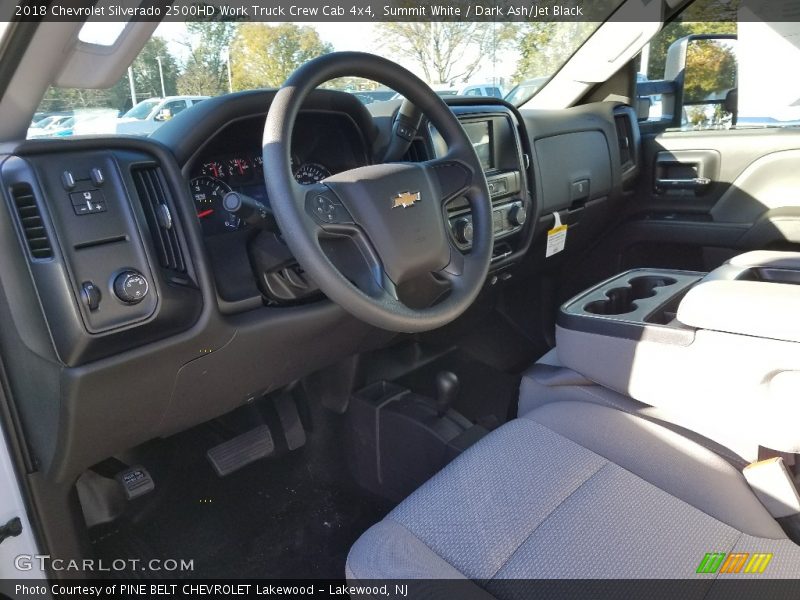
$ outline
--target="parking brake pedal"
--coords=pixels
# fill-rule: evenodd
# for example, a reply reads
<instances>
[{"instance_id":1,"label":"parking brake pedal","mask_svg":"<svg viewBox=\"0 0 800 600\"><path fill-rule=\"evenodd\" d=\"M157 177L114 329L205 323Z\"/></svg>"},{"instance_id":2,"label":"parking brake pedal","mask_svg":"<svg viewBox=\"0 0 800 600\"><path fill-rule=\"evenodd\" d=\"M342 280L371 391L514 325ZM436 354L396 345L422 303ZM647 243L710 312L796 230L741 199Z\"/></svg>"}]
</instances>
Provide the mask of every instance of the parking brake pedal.
<instances>
[{"instance_id":1,"label":"parking brake pedal","mask_svg":"<svg viewBox=\"0 0 800 600\"><path fill-rule=\"evenodd\" d=\"M155 486L154 481L147 470L142 466L133 466L119 472L115 475L115 479L120 483L123 489L125 496L128 501L136 499L154 490Z\"/></svg>"},{"instance_id":2,"label":"parking brake pedal","mask_svg":"<svg viewBox=\"0 0 800 600\"><path fill-rule=\"evenodd\" d=\"M228 475L255 461L268 456L274 451L274 443L269 428L264 424L206 451L207 456L218 476L223 477Z\"/></svg>"}]
</instances>

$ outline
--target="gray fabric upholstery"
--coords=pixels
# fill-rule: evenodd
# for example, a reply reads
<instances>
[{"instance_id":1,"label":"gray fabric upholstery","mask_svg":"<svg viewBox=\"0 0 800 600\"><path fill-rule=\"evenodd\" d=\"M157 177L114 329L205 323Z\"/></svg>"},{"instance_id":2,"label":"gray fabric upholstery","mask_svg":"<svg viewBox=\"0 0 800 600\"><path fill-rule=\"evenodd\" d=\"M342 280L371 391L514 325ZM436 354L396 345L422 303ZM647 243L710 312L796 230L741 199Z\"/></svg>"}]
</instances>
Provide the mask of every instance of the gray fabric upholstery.
<instances>
[{"instance_id":1,"label":"gray fabric upholstery","mask_svg":"<svg viewBox=\"0 0 800 600\"><path fill-rule=\"evenodd\" d=\"M469 578L484 579L493 577L533 530L547 518L561 503L605 465L606 461L565 438L530 420L521 419L509 423L468 450L465 454L428 482L390 513L389 518L402 524L423 541L435 552Z\"/></svg>"},{"instance_id":2,"label":"gray fabric upholstery","mask_svg":"<svg viewBox=\"0 0 800 600\"><path fill-rule=\"evenodd\" d=\"M774 552L773 562L763 576L800 575L800 548L790 541L749 489L740 472L708 450L660 426L608 407L573 401L549 404L505 425L474 445L410 496L355 544L348 559L348 576L360 579L416 577L468 577L499 598L518 594L503 591L502 580L521 578L715 578L694 573L705 552L758 551Z\"/></svg>"},{"instance_id":3,"label":"gray fabric upholstery","mask_svg":"<svg viewBox=\"0 0 800 600\"><path fill-rule=\"evenodd\" d=\"M554 348L527 370L521 378L518 414L523 415L535 409L554 402L577 400L609 407L658 423L703 446L722 457L737 468L742 469L750 462L723 445L683 426L677 416L665 410L650 406L589 380L582 375L560 364Z\"/></svg>"},{"instance_id":4,"label":"gray fabric upholstery","mask_svg":"<svg viewBox=\"0 0 800 600\"><path fill-rule=\"evenodd\" d=\"M369 535L361 538L353 547L349 555L346 575L349 580L394 578L407 579L465 579L465 576L435 553L418 538L396 521L387 518L370 529Z\"/></svg>"},{"instance_id":5,"label":"gray fabric upholstery","mask_svg":"<svg viewBox=\"0 0 800 600\"><path fill-rule=\"evenodd\" d=\"M529 414L529 418L578 443L650 483L708 514L718 520L749 534L769 538L785 538L784 532L752 492L743 475L726 461L707 449L659 425L627 413L581 402L562 402L547 405Z\"/></svg>"}]
</instances>

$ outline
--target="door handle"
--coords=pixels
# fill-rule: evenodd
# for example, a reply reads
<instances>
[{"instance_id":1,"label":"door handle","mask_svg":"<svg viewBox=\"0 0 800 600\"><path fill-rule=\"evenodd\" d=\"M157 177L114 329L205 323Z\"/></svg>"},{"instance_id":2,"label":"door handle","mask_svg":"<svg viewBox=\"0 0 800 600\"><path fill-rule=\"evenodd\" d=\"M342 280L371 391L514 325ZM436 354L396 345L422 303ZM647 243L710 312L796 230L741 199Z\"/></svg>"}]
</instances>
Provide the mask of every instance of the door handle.
<instances>
[{"instance_id":1,"label":"door handle","mask_svg":"<svg viewBox=\"0 0 800 600\"><path fill-rule=\"evenodd\" d=\"M677 189L696 190L705 188L711 184L711 179L706 177L696 177L694 178L678 179L656 178L655 183L656 188L665 189Z\"/></svg>"}]
</instances>

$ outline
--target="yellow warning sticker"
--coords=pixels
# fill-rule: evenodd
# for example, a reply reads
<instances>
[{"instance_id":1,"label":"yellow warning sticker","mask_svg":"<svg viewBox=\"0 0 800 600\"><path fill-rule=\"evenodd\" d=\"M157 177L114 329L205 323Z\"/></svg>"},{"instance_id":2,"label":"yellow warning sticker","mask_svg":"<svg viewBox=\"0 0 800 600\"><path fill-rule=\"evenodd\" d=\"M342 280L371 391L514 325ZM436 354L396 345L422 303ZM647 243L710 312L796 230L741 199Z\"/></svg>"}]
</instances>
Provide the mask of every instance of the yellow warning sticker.
<instances>
[{"instance_id":1,"label":"yellow warning sticker","mask_svg":"<svg viewBox=\"0 0 800 600\"><path fill-rule=\"evenodd\" d=\"M554 227L547 232L546 257L549 257L563 251L565 247L568 229L568 225L562 224L558 212L554 212Z\"/></svg>"}]
</instances>

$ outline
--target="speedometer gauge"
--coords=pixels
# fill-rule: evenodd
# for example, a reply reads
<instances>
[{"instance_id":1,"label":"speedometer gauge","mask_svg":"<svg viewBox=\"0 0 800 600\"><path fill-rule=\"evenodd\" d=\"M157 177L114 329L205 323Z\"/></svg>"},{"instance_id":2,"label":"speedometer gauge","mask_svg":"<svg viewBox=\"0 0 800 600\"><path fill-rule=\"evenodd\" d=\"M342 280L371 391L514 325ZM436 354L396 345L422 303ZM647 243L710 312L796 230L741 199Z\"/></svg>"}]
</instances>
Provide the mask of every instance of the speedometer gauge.
<instances>
[{"instance_id":1,"label":"speedometer gauge","mask_svg":"<svg viewBox=\"0 0 800 600\"><path fill-rule=\"evenodd\" d=\"M205 236L212 235L226 231L238 230L241 225L241 219L235 215L224 210L222 200L225 194L231 191L230 186L214 177L202 176L191 180L190 187L199 219Z\"/></svg>"},{"instance_id":2,"label":"speedometer gauge","mask_svg":"<svg viewBox=\"0 0 800 600\"><path fill-rule=\"evenodd\" d=\"M302 185L311 185L317 183L331 175L330 171L319 163L305 163L294 171L294 177L296 181Z\"/></svg>"}]
</instances>

